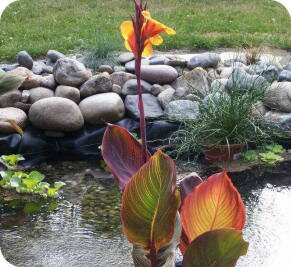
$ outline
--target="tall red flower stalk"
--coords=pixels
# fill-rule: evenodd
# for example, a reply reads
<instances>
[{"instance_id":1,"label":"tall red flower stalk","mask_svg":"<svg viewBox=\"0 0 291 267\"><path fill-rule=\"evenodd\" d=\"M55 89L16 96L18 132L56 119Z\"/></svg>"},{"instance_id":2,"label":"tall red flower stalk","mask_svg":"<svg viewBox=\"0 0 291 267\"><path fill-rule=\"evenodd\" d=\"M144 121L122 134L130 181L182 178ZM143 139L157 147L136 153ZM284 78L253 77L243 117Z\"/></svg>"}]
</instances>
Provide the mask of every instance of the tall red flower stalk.
<instances>
[{"instance_id":1,"label":"tall red flower stalk","mask_svg":"<svg viewBox=\"0 0 291 267\"><path fill-rule=\"evenodd\" d=\"M132 22L133 24L136 44L135 63L135 73L137 78L138 96L138 106L140 114L140 131L142 143L142 156L144 164L147 160L147 151L146 130L146 126L144 108L142 96L141 79L141 63L142 55L144 48L144 41L142 37L142 30L144 22L144 18L142 14L142 12L146 7L146 5L143 9L142 1L143 0L141 0L139 4L137 4L136 0L134 0L135 8L135 18L132 18Z\"/></svg>"}]
</instances>

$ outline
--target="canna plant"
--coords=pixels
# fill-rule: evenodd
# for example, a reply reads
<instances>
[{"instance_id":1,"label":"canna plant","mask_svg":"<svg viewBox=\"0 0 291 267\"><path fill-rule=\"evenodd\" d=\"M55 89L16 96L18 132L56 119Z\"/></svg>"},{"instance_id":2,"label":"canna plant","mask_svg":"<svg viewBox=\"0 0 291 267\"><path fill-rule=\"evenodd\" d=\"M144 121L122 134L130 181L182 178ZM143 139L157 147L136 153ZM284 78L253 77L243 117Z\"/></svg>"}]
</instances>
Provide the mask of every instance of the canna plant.
<instances>
[{"instance_id":1,"label":"canna plant","mask_svg":"<svg viewBox=\"0 0 291 267\"><path fill-rule=\"evenodd\" d=\"M241 231L245 222L245 208L238 192L225 172L215 174L211 176L204 182L197 175L183 179L180 185L180 192L177 187L175 162L159 149L153 156L148 152L146 141L146 128L140 83L141 57L150 55L152 51L152 44L156 45L161 43L162 39L158 34L162 32L174 35L174 30L152 19L149 13L142 4L142 0L138 3L134 0L135 10L135 17L121 24L121 31L125 41L125 46L135 54L135 70L138 82L140 121L141 143L130 133L122 127L115 125L109 124L105 132L102 143L102 152L103 158L122 192L121 220L124 232L127 238L133 245L132 254L134 265L140 267L175 267L175 251L178 245L184 256L183 267L230 267L234 266L239 257L247 253L248 243L243 240Z\"/></svg>"}]
</instances>

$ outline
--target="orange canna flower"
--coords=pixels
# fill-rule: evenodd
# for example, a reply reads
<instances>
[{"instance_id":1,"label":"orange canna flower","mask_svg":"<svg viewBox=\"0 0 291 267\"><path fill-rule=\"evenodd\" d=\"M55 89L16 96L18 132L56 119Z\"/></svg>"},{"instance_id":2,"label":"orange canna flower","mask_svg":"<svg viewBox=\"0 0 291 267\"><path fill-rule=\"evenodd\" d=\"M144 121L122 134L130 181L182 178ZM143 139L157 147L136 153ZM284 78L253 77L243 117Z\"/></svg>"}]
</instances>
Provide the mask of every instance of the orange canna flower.
<instances>
[{"instance_id":1,"label":"orange canna flower","mask_svg":"<svg viewBox=\"0 0 291 267\"><path fill-rule=\"evenodd\" d=\"M121 24L121 32L123 37L125 41L125 46L128 50L133 52L137 57L138 52L139 44L142 44L142 56L146 57L151 55L153 51L152 45L160 45L163 41L163 40L159 33L165 33L171 35L177 34L174 30L159 22L151 18L150 12L146 11L142 11L142 15L145 21L143 24L140 35L140 40L136 40L136 35L134 31L133 21L126 21Z\"/></svg>"}]
</instances>

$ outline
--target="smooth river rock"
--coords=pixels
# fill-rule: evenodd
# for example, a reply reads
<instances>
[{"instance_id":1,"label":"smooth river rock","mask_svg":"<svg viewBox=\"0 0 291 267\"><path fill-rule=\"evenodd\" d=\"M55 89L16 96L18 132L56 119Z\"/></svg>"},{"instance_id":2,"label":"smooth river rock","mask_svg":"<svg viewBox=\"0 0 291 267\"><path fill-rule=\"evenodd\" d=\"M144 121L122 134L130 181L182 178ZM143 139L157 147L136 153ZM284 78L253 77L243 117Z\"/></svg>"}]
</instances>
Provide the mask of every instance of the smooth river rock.
<instances>
[{"instance_id":1,"label":"smooth river rock","mask_svg":"<svg viewBox=\"0 0 291 267\"><path fill-rule=\"evenodd\" d=\"M8 107L6 108L0 108L0 133L4 133L8 134L11 133L15 133L16 131L7 120L11 120L15 121L17 125L23 129L26 125L27 121L27 116L25 112L20 109L12 107Z\"/></svg>"},{"instance_id":2,"label":"smooth river rock","mask_svg":"<svg viewBox=\"0 0 291 267\"><path fill-rule=\"evenodd\" d=\"M57 82L61 85L75 86L78 87L90 78L91 78L92 74L90 70L87 70L85 66L80 62L76 60L68 58L60 58L55 64L53 70L54 77Z\"/></svg>"},{"instance_id":3,"label":"smooth river rock","mask_svg":"<svg viewBox=\"0 0 291 267\"><path fill-rule=\"evenodd\" d=\"M80 101L80 93L79 89L74 87L69 86L65 86L61 85L57 87L55 91L55 96L57 97L61 97L69 99L73 101L78 104Z\"/></svg>"},{"instance_id":4,"label":"smooth river rock","mask_svg":"<svg viewBox=\"0 0 291 267\"><path fill-rule=\"evenodd\" d=\"M129 73L128 73L121 71L117 71L119 72L115 72L110 75L110 78L113 84L117 84L118 85L122 88L127 81L131 79L136 79L136 75Z\"/></svg>"},{"instance_id":5,"label":"smooth river rock","mask_svg":"<svg viewBox=\"0 0 291 267\"><path fill-rule=\"evenodd\" d=\"M65 55L58 51L54 50L49 50L47 53L47 57L48 57L50 61L54 63L61 58L64 58L65 56Z\"/></svg>"},{"instance_id":6,"label":"smooth river rock","mask_svg":"<svg viewBox=\"0 0 291 267\"><path fill-rule=\"evenodd\" d=\"M112 85L113 85L109 75L101 74L99 74L92 77L87 81L80 87L80 93L82 98L88 97L96 94L109 92L112 91Z\"/></svg>"},{"instance_id":7,"label":"smooth river rock","mask_svg":"<svg viewBox=\"0 0 291 267\"><path fill-rule=\"evenodd\" d=\"M142 94L144 107L145 117L147 119L156 119L162 116L163 116L163 111L157 99L157 98L150 94ZM135 119L139 119L140 115L140 113L138 107L138 95L127 95L125 99L125 105L128 115Z\"/></svg>"},{"instance_id":8,"label":"smooth river rock","mask_svg":"<svg viewBox=\"0 0 291 267\"><path fill-rule=\"evenodd\" d=\"M84 120L80 110L77 104L69 99L58 97L52 97L39 100L32 105L29 111L29 118L32 124L36 127L44 130L62 132L71 132L76 131L82 128L84 124Z\"/></svg>"},{"instance_id":9,"label":"smooth river rock","mask_svg":"<svg viewBox=\"0 0 291 267\"><path fill-rule=\"evenodd\" d=\"M33 104L34 103L41 99L52 97L54 96L54 92L50 89L42 87L39 87L31 89L29 91L30 96L29 97L29 103Z\"/></svg>"},{"instance_id":10,"label":"smooth river rock","mask_svg":"<svg viewBox=\"0 0 291 267\"><path fill-rule=\"evenodd\" d=\"M178 77L178 73L176 69L170 66L166 65L143 65L141 69L141 78L146 81L152 84L159 84L161 85L166 84L170 84L175 81Z\"/></svg>"},{"instance_id":11,"label":"smooth river rock","mask_svg":"<svg viewBox=\"0 0 291 267\"><path fill-rule=\"evenodd\" d=\"M109 122L115 122L120 120L124 117L125 111L124 103L119 95L115 93L111 92L109 93L103 93L91 96L86 98L80 102L79 106L84 118L85 122L91 124L96 125L103 124Z\"/></svg>"},{"instance_id":12,"label":"smooth river rock","mask_svg":"<svg viewBox=\"0 0 291 267\"><path fill-rule=\"evenodd\" d=\"M193 69L197 67L208 68L216 68L221 59L219 54L215 53L211 53L205 52L207 53L198 54L192 57L188 63L188 67L189 69Z\"/></svg>"},{"instance_id":13,"label":"smooth river rock","mask_svg":"<svg viewBox=\"0 0 291 267\"><path fill-rule=\"evenodd\" d=\"M27 53L29 52L24 51L20 51L17 55L17 60L19 65L26 68L30 70L33 68L33 61L32 57Z\"/></svg>"},{"instance_id":14,"label":"smooth river rock","mask_svg":"<svg viewBox=\"0 0 291 267\"><path fill-rule=\"evenodd\" d=\"M21 95L22 97L21 91L17 90L13 90L13 91L8 92L2 95L0 95L0 108L10 107L14 107L14 104L20 101L21 101Z\"/></svg>"}]
</instances>

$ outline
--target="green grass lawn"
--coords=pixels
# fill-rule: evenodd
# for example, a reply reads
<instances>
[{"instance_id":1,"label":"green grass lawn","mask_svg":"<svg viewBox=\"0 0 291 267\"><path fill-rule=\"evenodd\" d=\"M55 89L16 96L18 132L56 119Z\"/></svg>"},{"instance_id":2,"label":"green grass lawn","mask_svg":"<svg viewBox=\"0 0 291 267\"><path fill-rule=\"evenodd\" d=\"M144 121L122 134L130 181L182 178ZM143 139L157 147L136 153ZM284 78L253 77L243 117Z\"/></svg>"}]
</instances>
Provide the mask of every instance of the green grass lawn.
<instances>
[{"instance_id":1,"label":"green grass lawn","mask_svg":"<svg viewBox=\"0 0 291 267\"><path fill-rule=\"evenodd\" d=\"M0 24L0 60L13 60L17 52L21 50L27 50L34 57L45 55L48 49L56 49L64 53L93 49L98 56L106 56L109 51L124 49L118 26L123 20L128 19L133 10L132 2L128 0L21 0L10 5L3 14ZM176 37L165 37L165 43L158 49L190 49L224 47L255 46L261 44L291 50L291 19L286 10L279 4L270 0L148 0L148 6L154 17L167 25L176 29L177 33Z\"/></svg>"}]
</instances>

